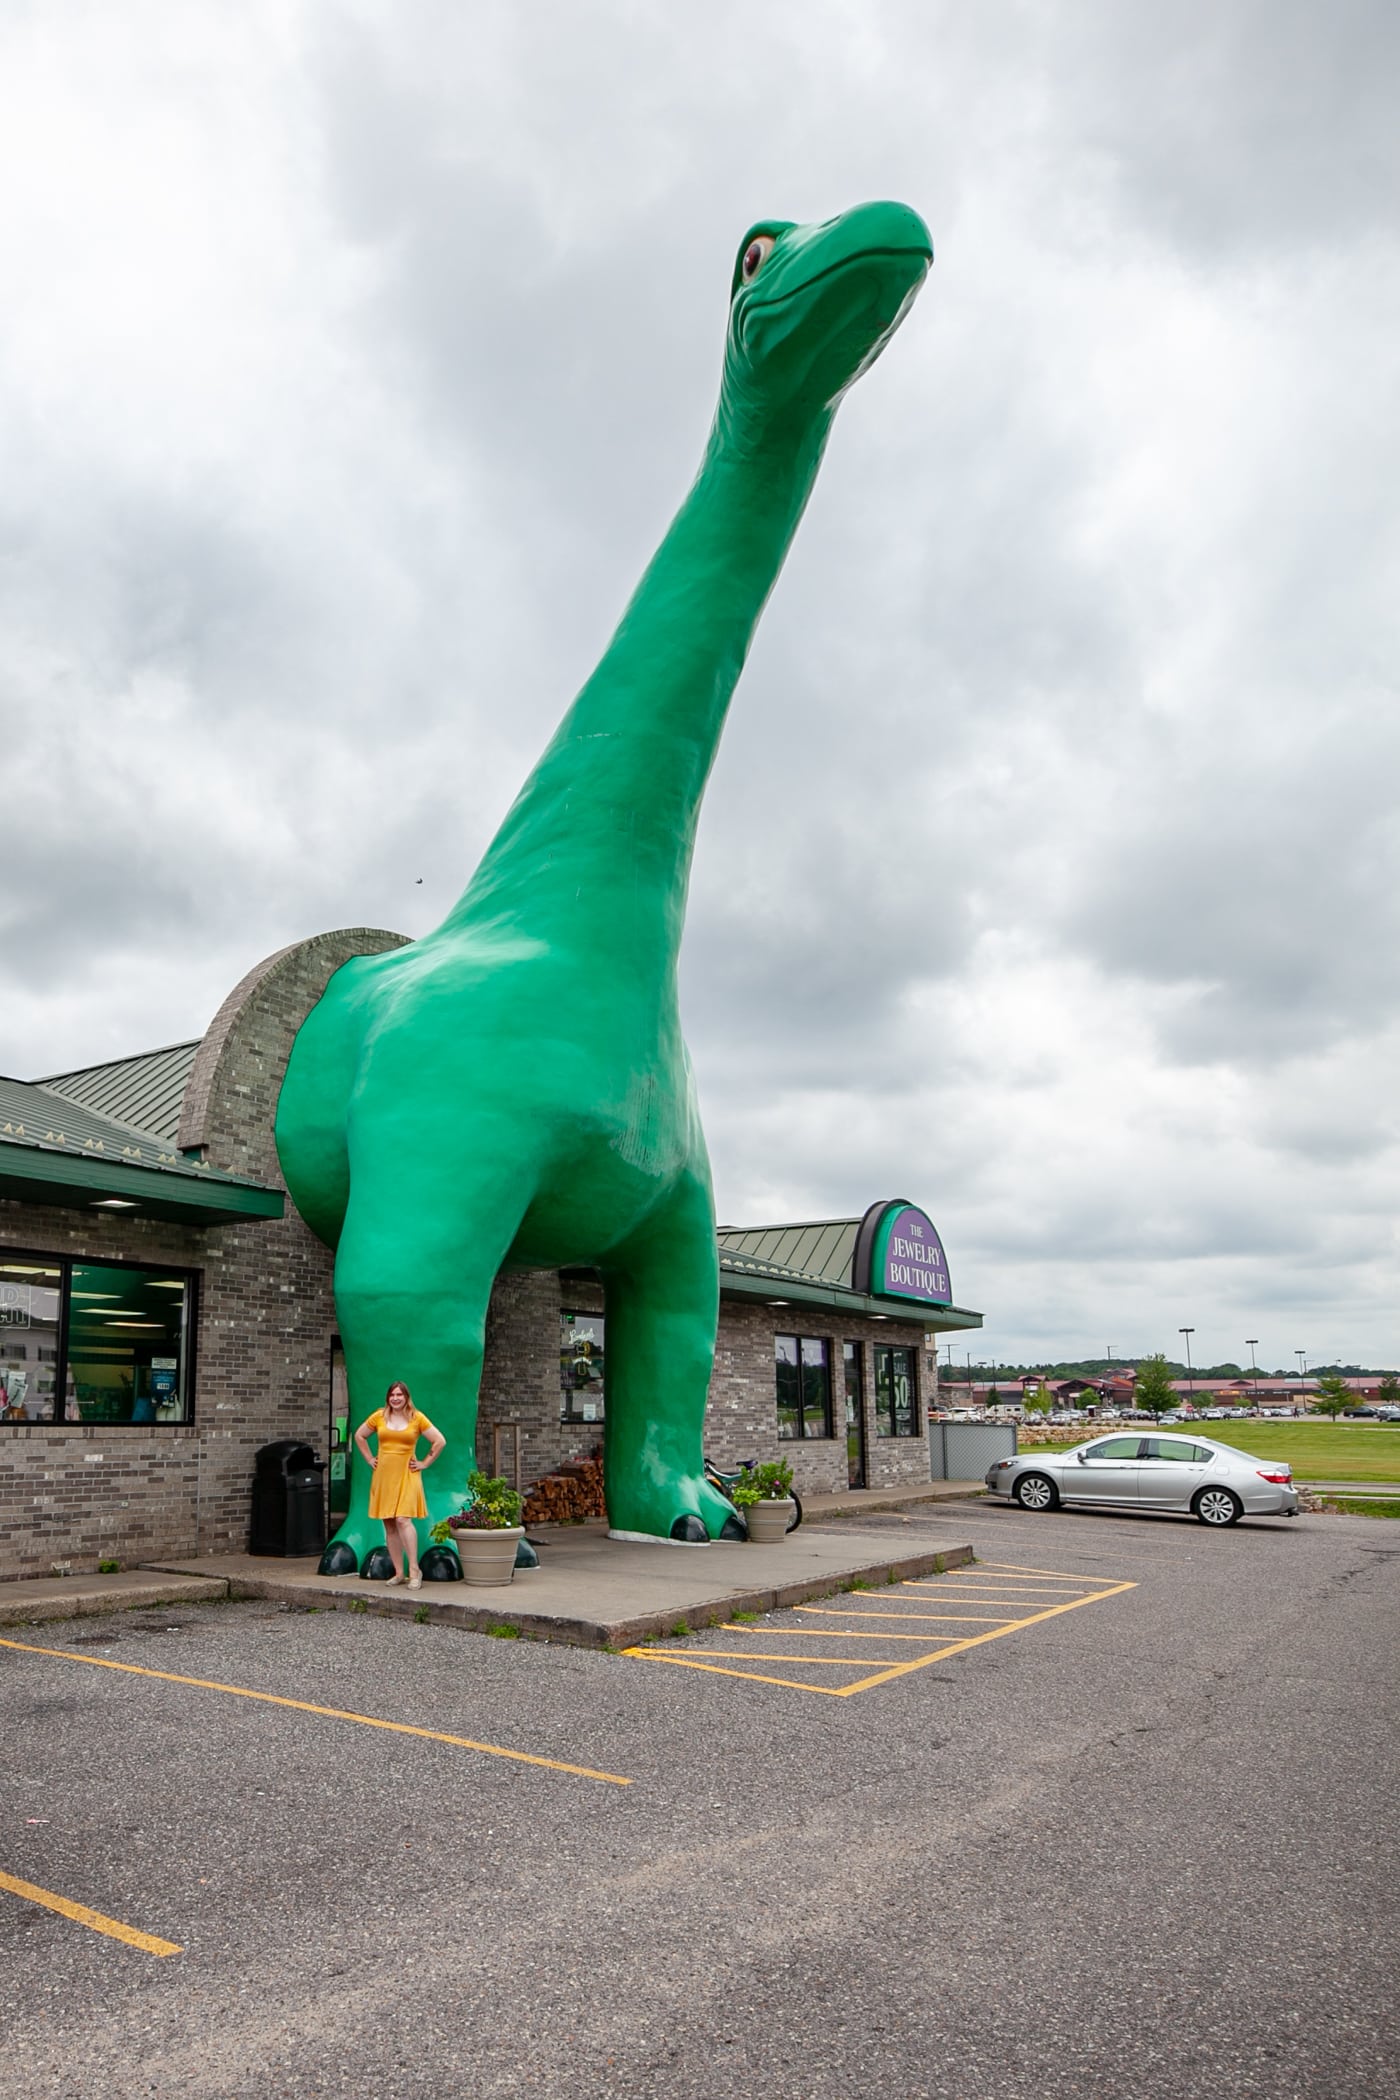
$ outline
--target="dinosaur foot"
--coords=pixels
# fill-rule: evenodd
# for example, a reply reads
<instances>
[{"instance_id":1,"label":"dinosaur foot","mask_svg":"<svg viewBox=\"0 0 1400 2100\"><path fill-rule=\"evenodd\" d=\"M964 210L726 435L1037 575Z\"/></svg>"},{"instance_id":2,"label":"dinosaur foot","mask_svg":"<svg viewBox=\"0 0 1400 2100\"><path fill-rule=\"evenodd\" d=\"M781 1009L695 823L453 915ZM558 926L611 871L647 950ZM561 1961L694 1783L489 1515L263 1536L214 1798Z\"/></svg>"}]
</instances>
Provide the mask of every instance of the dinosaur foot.
<instances>
[{"instance_id":1,"label":"dinosaur foot","mask_svg":"<svg viewBox=\"0 0 1400 2100\"><path fill-rule=\"evenodd\" d=\"M644 1543L702 1546L714 1540L741 1541L748 1535L742 1519L728 1501L703 1480L675 1483L668 1508L653 1501L624 1504L614 1512L610 1495L610 1537Z\"/></svg>"}]
</instances>

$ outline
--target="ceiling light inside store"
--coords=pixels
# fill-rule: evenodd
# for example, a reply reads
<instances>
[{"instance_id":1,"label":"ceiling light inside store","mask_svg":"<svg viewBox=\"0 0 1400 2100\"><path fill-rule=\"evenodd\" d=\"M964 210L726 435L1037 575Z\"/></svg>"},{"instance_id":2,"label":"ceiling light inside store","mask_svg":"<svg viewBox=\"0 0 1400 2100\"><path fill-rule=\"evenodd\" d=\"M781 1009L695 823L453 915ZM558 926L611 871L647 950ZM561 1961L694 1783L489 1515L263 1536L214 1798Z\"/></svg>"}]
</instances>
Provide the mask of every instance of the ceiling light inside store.
<instances>
[{"instance_id":1,"label":"ceiling light inside store","mask_svg":"<svg viewBox=\"0 0 1400 2100\"><path fill-rule=\"evenodd\" d=\"M127 1199L106 1198L108 1199L96 1199L94 1207L113 1208L135 1208L140 1206L133 1200Z\"/></svg>"}]
</instances>

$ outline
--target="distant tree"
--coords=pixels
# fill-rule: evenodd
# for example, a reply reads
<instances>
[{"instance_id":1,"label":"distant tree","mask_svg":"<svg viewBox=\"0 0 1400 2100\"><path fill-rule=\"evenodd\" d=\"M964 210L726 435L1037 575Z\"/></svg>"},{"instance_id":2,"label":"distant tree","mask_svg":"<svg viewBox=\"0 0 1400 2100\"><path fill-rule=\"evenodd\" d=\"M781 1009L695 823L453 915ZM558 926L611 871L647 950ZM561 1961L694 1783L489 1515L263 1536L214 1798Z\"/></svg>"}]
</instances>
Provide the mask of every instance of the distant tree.
<instances>
[{"instance_id":1,"label":"distant tree","mask_svg":"<svg viewBox=\"0 0 1400 2100\"><path fill-rule=\"evenodd\" d=\"M1314 1407L1334 1420L1346 1408L1354 1404L1354 1395L1343 1377L1330 1372L1319 1380Z\"/></svg>"},{"instance_id":2,"label":"distant tree","mask_svg":"<svg viewBox=\"0 0 1400 2100\"><path fill-rule=\"evenodd\" d=\"M1042 1414L1048 1414L1051 1408L1051 1395L1043 1385L1027 1389L1024 1395L1023 1406L1026 1411Z\"/></svg>"},{"instance_id":3,"label":"distant tree","mask_svg":"<svg viewBox=\"0 0 1400 2100\"><path fill-rule=\"evenodd\" d=\"M1400 1406L1400 1378L1394 1373L1386 1373L1380 1380L1378 1391L1378 1398L1382 1405Z\"/></svg>"},{"instance_id":4,"label":"distant tree","mask_svg":"<svg viewBox=\"0 0 1400 2100\"><path fill-rule=\"evenodd\" d=\"M1135 1406L1157 1417L1178 1405L1178 1396L1173 1385L1171 1370L1164 1356L1158 1352L1139 1365L1134 1392Z\"/></svg>"}]
</instances>

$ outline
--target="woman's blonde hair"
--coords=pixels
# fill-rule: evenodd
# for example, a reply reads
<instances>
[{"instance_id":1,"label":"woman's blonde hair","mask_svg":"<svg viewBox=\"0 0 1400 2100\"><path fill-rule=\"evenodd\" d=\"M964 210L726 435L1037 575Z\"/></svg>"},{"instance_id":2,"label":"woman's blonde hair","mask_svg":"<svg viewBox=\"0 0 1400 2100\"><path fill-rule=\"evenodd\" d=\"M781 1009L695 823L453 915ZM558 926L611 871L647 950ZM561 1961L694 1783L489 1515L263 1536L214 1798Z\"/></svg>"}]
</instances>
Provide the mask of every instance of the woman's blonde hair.
<instances>
[{"instance_id":1,"label":"woman's blonde hair","mask_svg":"<svg viewBox=\"0 0 1400 2100\"><path fill-rule=\"evenodd\" d=\"M411 1409L413 1404L410 1390L402 1380L393 1380L387 1390L384 1403L385 1409L389 1408L394 1395L401 1392L404 1396L406 1406Z\"/></svg>"}]
</instances>

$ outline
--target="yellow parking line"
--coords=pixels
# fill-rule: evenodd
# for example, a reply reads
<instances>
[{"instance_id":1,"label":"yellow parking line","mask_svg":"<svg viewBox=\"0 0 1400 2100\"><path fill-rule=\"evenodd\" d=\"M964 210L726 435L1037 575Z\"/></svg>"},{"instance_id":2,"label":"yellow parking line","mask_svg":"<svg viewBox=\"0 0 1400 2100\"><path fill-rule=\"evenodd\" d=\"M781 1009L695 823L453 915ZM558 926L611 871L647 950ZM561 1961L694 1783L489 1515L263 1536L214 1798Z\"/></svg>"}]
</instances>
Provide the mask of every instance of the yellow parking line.
<instances>
[{"instance_id":1,"label":"yellow parking line","mask_svg":"<svg viewBox=\"0 0 1400 2100\"><path fill-rule=\"evenodd\" d=\"M976 1566L989 1572L1005 1572L1014 1574L1051 1577L1072 1581L1093 1580L1073 1571L1060 1571L1031 1567L1027 1565L985 1562L979 1561Z\"/></svg>"},{"instance_id":2,"label":"yellow parking line","mask_svg":"<svg viewBox=\"0 0 1400 2100\"><path fill-rule=\"evenodd\" d=\"M721 1674L827 1696L840 1697L845 1695L842 1691L831 1688L746 1670L726 1669L716 1664L689 1660L686 1655L669 1654L647 1647L634 1647L621 1651L626 1656L688 1668L710 1674Z\"/></svg>"},{"instance_id":3,"label":"yellow parking line","mask_svg":"<svg viewBox=\"0 0 1400 2100\"><path fill-rule=\"evenodd\" d=\"M631 1785L628 1778L435 1730L369 1716L246 1688L89 1656L77 1657L66 1651L0 1638L0 1646L244 1698L285 1708L466 1748L486 1755L524 1763L618 1786Z\"/></svg>"},{"instance_id":4,"label":"yellow parking line","mask_svg":"<svg viewBox=\"0 0 1400 2100\"><path fill-rule=\"evenodd\" d=\"M1075 1596L1096 1593L1092 1591L1076 1591L1060 1590L1037 1593L1018 1593L1006 1591L982 1593L959 1588L955 1593L960 1600L979 1603L1008 1602L1018 1605L1034 1603L1043 1595ZM931 1587L910 1581L902 1586L924 1589Z\"/></svg>"},{"instance_id":5,"label":"yellow parking line","mask_svg":"<svg viewBox=\"0 0 1400 2100\"><path fill-rule=\"evenodd\" d=\"M180 1945L144 1932L79 1903L4 1872L0 1870L0 1889L52 1910L95 1931L157 1956L172 1956L184 1951Z\"/></svg>"},{"instance_id":6,"label":"yellow parking line","mask_svg":"<svg viewBox=\"0 0 1400 2100\"><path fill-rule=\"evenodd\" d=\"M883 1633L834 1629L806 1629L799 1627L768 1628L747 1626L740 1624L726 1624L716 1630L730 1631L743 1634L764 1634L789 1638L806 1637L816 1639L830 1639L841 1638L856 1641L915 1641L925 1644L930 1636L919 1633ZM970 1623L984 1623L977 1619Z\"/></svg>"},{"instance_id":7,"label":"yellow parking line","mask_svg":"<svg viewBox=\"0 0 1400 2100\"><path fill-rule=\"evenodd\" d=\"M836 1696L846 1697L924 1668L936 1662L967 1651L1008 1634L1039 1623L1103 1598L1121 1593L1136 1587L1136 1583L1124 1582L1089 1597L1083 1597L1049 1607L1045 1610L989 1632L955 1642L932 1654L893 1665L858 1682L840 1689Z\"/></svg>"},{"instance_id":8,"label":"yellow parking line","mask_svg":"<svg viewBox=\"0 0 1400 2100\"><path fill-rule=\"evenodd\" d=\"M751 1659L736 1651L716 1651L687 1648L685 1658L700 1657L736 1662L752 1660L770 1662L779 1661L807 1666L824 1665L866 1670L874 1659L869 1657L829 1656L806 1654L792 1654L770 1651L759 1651Z\"/></svg>"},{"instance_id":9,"label":"yellow parking line","mask_svg":"<svg viewBox=\"0 0 1400 2100\"><path fill-rule=\"evenodd\" d=\"M910 1611L870 1611L841 1608L832 1609L810 1604L797 1604L791 1609L828 1616L852 1616L913 1622L958 1619L965 1623L978 1623L992 1625L1005 1622L1005 1615L992 1616L982 1615L959 1615Z\"/></svg>"}]
</instances>

